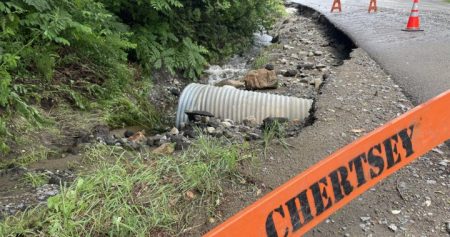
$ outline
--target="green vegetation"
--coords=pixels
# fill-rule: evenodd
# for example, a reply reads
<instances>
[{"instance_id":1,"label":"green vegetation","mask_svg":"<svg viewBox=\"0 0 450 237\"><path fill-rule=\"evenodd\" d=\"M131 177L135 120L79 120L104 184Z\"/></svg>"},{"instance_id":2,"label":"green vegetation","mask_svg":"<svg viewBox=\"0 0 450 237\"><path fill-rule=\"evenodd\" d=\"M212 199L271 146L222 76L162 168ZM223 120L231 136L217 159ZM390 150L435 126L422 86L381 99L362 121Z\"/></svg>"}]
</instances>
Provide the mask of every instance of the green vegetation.
<instances>
[{"instance_id":1,"label":"green vegetation","mask_svg":"<svg viewBox=\"0 0 450 237\"><path fill-rule=\"evenodd\" d=\"M267 53L263 52L261 52L255 59L252 65L252 68L255 69L259 69L264 67L269 61L269 59Z\"/></svg>"},{"instance_id":2,"label":"green vegetation","mask_svg":"<svg viewBox=\"0 0 450 237\"><path fill-rule=\"evenodd\" d=\"M43 99L59 97L66 99L79 109L86 109L86 101L115 93L119 93L122 87L126 85L132 72L128 67L126 50L137 47L127 40L130 35L125 25L121 23L100 4L91 0L81 0L75 1L63 0L59 1L47 0L32 1L26 0L14 0L0 2L0 18L2 30L0 34L0 110L4 119L14 114L18 114L26 118L37 127L45 120L33 105L38 105ZM4 140L0 145L7 151Z\"/></svg>"},{"instance_id":3,"label":"green vegetation","mask_svg":"<svg viewBox=\"0 0 450 237\"><path fill-rule=\"evenodd\" d=\"M143 83L134 83L134 87L140 88L140 90L136 90L133 88L129 88L126 92L126 96L117 97L105 103L107 108L105 119L111 128L119 128L128 125L135 125L148 130L156 130L164 124L163 118L161 117L161 113L157 113L155 109L148 101L148 95L150 94L151 84L148 80Z\"/></svg>"},{"instance_id":4,"label":"green vegetation","mask_svg":"<svg viewBox=\"0 0 450 237\"><path fill-rule=\"evenodd\" d=\"M40 187L43 185L48 183L49 177L46 175L41 173L37 173L29 172L24 175L23 182L30 185L35 188Z\"/></svg>"},{"instance_id":5,"label":"green vegetation","mask_svg":"<svg viewBox=\"0 0 450 237\"><path fill-rule=\"evenodd\" d=\"M0 152L4 154L10 150L8 140L15 135L8 131L9 127L8 122L12 116L21 115L38 127L45 119L36 107L48 101L68 101L74 109L87 110L104 107L112 114L116 112L118 107L130 110L130 116L123 115L111 116L107 120L114 126L139 124L152 129L159 120L154 114L154 106L145 101L147 97L140 94L138 98L131 91L142 91L140 87L136 88L136 81L149 83L153 70L164 70L172 74L176 73L194 79L200 75L208 61L219 61L234 53L244 50L251 42L253 33L264 28L268 28L283 11L282 0L248 0L242 1L220 0L191 1L179 0L138 0L134 1L120 0L8 0L0 2L0 96ZM112 101L105 105L100 101Z\"/></svg>"},{"instance_id":6,"label":"green vegetation","mask_svg":"<svg viewBox=\"0 0 450 237\"><path fill-rule=\"evenodd\" d=\"M6 122L0 116L0 154L8 153L10 149L9 148L6 144L6 138L11 135L10 134L7 129L6 126Z\"/></svg>"},{"instance_id":7,"label":"green vegetation","mask_svg":"<svg viewBox=\"0 0 450 237\"><path fill-rule=\"evenodd\" d=\"M263 145L264 149L263 151L264 157L267 157L267 153L270 145L273 141L274 139L278 139L282 145L286 148L287 148L287 144L284 139L286 135L285 127L286 123L282 123L277 120L275 120L265 127L263 131Z\"/></svg>"},{"instance_id":8,"label":"green vegetation","mask_svg":"<svg viewBox=\"0 0 450 237\"><path fill-rule=\"evenodd\" d=\"M268 46L267 46L261 50L257 57L254 60L252 64L252 68L255 69L259 69L264 67L269 63L270 59L268 53L269 52L274 49L278 49L284 47L280 44L272 44Z\"/></svg>"},{"instance_id":9,"label":"green vegetation","mask_svg":"<svg viewBox=\"0 0 450 237\"><path fill-rule=\"evenodd\" d=\"M177 156L150 156L123 150L119 148L99 145L90 148L85 154L84 162L94 165L93 170L86 175L77 179L70 187L63 188L61 194L50 198L47 202L47 208L38 207L16 216L8 217L4 222L0 223L0 236L118 236L149 236L158 235L163 233L170 236L180 235L182 230L192 221L194 215L199 216L199 210L207 210L206 215L213 216L216 206L220 204L222 186L226 183L238 181L240 177L236 167L242 161L250 158L247 146L240 144L232 144L228 141L201 135L187 151Z\"/></svg>"},{"instance_id":10,"label":"green vegetation","mask_svg":"<svg viewBox=\"0 0 450 237\"><path fill-rule=\"evenodd\" d=\"M162 114L148 99L152 86L153 75L176 75L195 80L209 62L219 62L231 55L244 50L252 43L253 32L269 28L283 10L282 0L246 0L242 1L220 0L187 1L182 0L8 0L0 2L0 133L0 168L21 166L60 155L79 136L78 131L84 131L102 120L113 128L136 125L148 131L158 129L164 125ZM214 217L216 207L221 203L222 187L243 179L237 170L239 164L250 157L246 144L233 144L226 140L201 135L188 150L175 156L160 156L125 150L121 148L95 145L82 152L83 160L90 172L82 173L72 185L62 187L61 194L49 199L46 207L40 206L7 218L0 223L0 236L126 236L181 235L182 231L202 209L205 216ZM38 173L27 173L21 181L34 187L40 186L48 181L48 177ZM260 64L267 60L261 57ZM46 134L39 134L44 129ZM18 146L26 147L23 151Z\"/></svg>"},{"instance_id":11,"label":"green vegetation","mask_svg":"<svg viewBox=\"0 0 450 237\"><path fill-rule=\"evenodd\" d=\"M27 166L27 165L38 161L45 160L48 158L51 152L49 149L43 146L39 146L35 148L31 148L31 150L21 155L14 161L16 165L18 165L23 167Z\"/></svg>"}]
</instances>

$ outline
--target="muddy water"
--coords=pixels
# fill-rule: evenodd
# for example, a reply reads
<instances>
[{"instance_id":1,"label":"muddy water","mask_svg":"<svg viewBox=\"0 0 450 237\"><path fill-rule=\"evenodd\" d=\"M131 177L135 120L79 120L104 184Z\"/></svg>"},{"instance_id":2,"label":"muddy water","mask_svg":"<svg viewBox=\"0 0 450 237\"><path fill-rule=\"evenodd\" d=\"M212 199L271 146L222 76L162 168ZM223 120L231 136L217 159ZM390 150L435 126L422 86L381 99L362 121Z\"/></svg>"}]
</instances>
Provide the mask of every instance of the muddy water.
<instances>
[{"instance_id":1,"label":"muddy water","mask_svg":"<svg viewBox=\"0 0 450 237\"><path fill-rule=\"evenodd\" d=\"M207 75L207 80L208 84L213 85L218 82L224 80L228 80L230 79L235 80L243 78L246 73L252 68L252 63L255 59L265 47L270 46L273 38L267 31L262 33L254 33L254 37L253 44L244 54L240 55L235 55L223 65L211 65L205 72ZM286 13L290 15L296 14L297 10L298 9L291 7L286 8Z\"/></svg>"},{"instance_id":2,"label":"muddy water","mask_svg":"<svg viewBox=\"0 0 450 237\"><path fill-rule=\"evenodd\" d=\"M205 72L208 77L208 84L213 85L218 82L224 80L232 79L234 80L242 78L251 68L251 63L254 58L258 56L262 49L270 45L273 37L265 33L254 33L254 42L251 48L242 55L236 55L232 57L229 61L222 65L211 65Z\"/></svg>"}]
</instances>

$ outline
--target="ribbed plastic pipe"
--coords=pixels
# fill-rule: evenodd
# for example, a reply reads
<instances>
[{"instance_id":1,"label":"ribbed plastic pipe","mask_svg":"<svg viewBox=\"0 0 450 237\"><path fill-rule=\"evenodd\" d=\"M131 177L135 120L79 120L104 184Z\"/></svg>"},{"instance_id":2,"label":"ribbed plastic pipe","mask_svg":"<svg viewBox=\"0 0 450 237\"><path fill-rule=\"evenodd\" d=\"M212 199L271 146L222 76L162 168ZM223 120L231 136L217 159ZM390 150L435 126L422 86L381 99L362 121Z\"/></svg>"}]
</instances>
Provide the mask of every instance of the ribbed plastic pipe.
<instances>
[{"instance_id":1,"label":"ribbed plastic pipe","mask_svg":"<svg viewBox=\"0 0 450 237\"><path fill-rule=\"evenodd\" d=\"M179 100L176 118L176 126L179 127L184 123L188 123L188 118L185 111L205 111L211 113L217 117L223 119L230 119L236 122L242 122L243 120L253 116L259 124L267 117L284 117L290 120L298 120L303 121L309 116L309 112L313 103L313 100L271 94L240 90L230 86L218 87L208 85L192 83L184 89Z\"/></svg>"}]
</instances>

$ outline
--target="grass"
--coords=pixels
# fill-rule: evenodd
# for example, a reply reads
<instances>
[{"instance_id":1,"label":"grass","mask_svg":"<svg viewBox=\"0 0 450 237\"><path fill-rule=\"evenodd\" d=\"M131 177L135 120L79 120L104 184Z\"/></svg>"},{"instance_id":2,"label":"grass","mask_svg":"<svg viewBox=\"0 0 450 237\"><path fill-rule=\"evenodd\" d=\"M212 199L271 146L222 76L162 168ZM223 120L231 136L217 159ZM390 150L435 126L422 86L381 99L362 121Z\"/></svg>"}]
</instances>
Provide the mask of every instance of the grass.
<instances>
[{"instance_id":1,"label":"grass","mask_svg":"<svg viewBox=\"0 0 450 237\"><path fill-rule=\"evenodd\" d=\"M253 69L257 69L264 68L270 61L270 52L276 49L279 49L283 47L281 44L272 44L262 49L258 56L256 57L252 63L252 67Z\"/></svg>"},{"instance_id":2,"label":"grass","mask_svg":"<svg viewBox=\"0 0 450 237\"><path fill-rule=\"evenodd\" d=\"M55 97L57 104L52 108L47 111L36 107L36 109L42 117L42 122L37 125L27 119L23 116L17 114L0 117L0 169L13 166L20 166L25 167L35 162L55 157L61 152L60 147L73 142L72 135L76 134L80 131L84 133L90 131L93 125L106 123L112 128L121 128L125 126L138 126L145 129L148 132L161 128L163 123L163 119L161 115L161 111L157 111L148 99L148 95L151 88L151 83L147 80L141 80L143 81L133 82L130 88L126 88L127 93L113 97L109 100L105 99L95 102L68 102L65 98ZM47 142L51 142L52 146L45 147L42 144L43 137ZM85 110L78 110L83 103ZM67 93L73 90L67 89ZM12 155L9 151L14 151Z\"/></svg>"},{"instance_id":3,"label":"grass","mask_svg":"<svg viewBox=\"0 0 450 237\"><path fill-rule=\"evenodd\" d=\"M10 150L6 143L6 138L9 136L11 136L7 129L6 124L6 123L2 117L0 117L0 154L5 154L9 152Z\"/></svg>"},{"instance_id":4,"label":"grass","mask_svg":"<svg viewBox=\"0 0 450 237\"><path fill-rule=\"evenodd\" d=\"M48 158L51 154L56 152L51 151L50 149L43 146L39 146L37 147L32 147L30 151L26 151L21 155L17 158L16 158L14 162L18 165L22 167L24 167L28 166L28 165L39 161L48 159Z\"/></svg>"},{"instance_id":5,"label":"grass","mask_svg":"<svg viewBox=\"0 0 450 237\"><path fill-rule=\"evenodd\" d=\"M267 157L268 150L270 146L274 139L278 139L282 145L286 148L287 148L287 144L284 139L285 137L285 124L275 120L266 127L264 128L263 133L263 147L264 147L263 151L264 157Z\"/></svg>"},{"instance_id":6,"label":"grass","mask_svg":"<svg viewBox=\"0 0 450 237\"><path fill-rule=\"evenodd\" d=\"M254 60L252 65L253 69L258 69L262 68L269 62L269 58L267 53L265 52L261 52Z\"/></svg>"},{"instance_id":7,"label":"grass","mask_svg":"<svg viewBox=\"0 0 450 237\"><path fill-rule=\"evenodd\" d=\"M117 128L128 126L138 126L146 129L147 131L152 130L157 130L163 125L163 118L161 115L161 111L157 111L153 105L150 102L148 97L151 89L151 82L144 80L141 82L135 82L124 95L117 97L105 103L107 109L106 111L105 120L110 127Z\"/></svg>"},{"instance_id":8,"label":"grass","mask_svg":"<svg viewBox=\"0 0 450 237\"><path fill-rule=\"evenodd\" d=\"M43 185L48 183L49 178L47 175L40 173L39 173L27 172L29 173L25 173L25 174L22 181L25 183L30 185L35 188L43 186Z\"/></svg>"},{"instance_id":9,"label":"grass","mask_svg":"<svg viewBox=\"0 0 450 237\"><path fill-rule=\"evenodd\" d=\"M94 165L92 171L80 176L71 186L62 188L61 194L48 199L47 207L41 206L8 218L0 224L0 236L150 236L164 234L170 236L180 235L183 229L190 225L193 216L199 216L201 211L213 218L217 206L220 202L222 187L225 183L238 181L240 177L237 168L240 162L251 157L248 153L247 146L240 144L233 144L226 140L200 135L188 150L176 156L160 156L136 153L118 148L99 145L91 147L84 156L84 162Z\"/></svg>"},{"instance_id":10,"label":"grass","mask_svg":"<svg viewBox=\"0 0 450 237\"><path fill-rule=\"evenodd\" d=\"M29 165L39 161L48 159L50 156L54 156L58 153L44 146L40 145L34 147L32 146L27 149L29 150L22 150L22 153L19 155L14 159L8 160L9 159L4 160L0 160L0 169L3 169L9 167L25 167L29 166Z\"/></svg>"}]
</instances>

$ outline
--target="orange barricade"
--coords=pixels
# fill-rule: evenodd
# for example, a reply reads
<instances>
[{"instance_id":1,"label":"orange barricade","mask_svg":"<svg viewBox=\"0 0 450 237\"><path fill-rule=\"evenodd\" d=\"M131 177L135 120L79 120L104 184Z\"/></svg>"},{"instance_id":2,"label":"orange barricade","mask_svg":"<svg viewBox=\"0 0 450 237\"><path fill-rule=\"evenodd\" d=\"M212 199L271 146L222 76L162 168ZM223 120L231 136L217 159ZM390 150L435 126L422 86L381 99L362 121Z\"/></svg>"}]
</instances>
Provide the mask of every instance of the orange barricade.
<instances>
[{"instance_id":1,"label":"orange barricade","mask_svg":"<svg viewBox=\"0 0 450 237\"><path fill-rule=\"evenodd\" d=\"M269 237L294 236L301 236L342 207L379 182L443 142L450 138L450 90L445 93L417 107L338 151L276 189L223 223L204 236L210 237L265 236Z\"/></svg>"}]
</instances>

